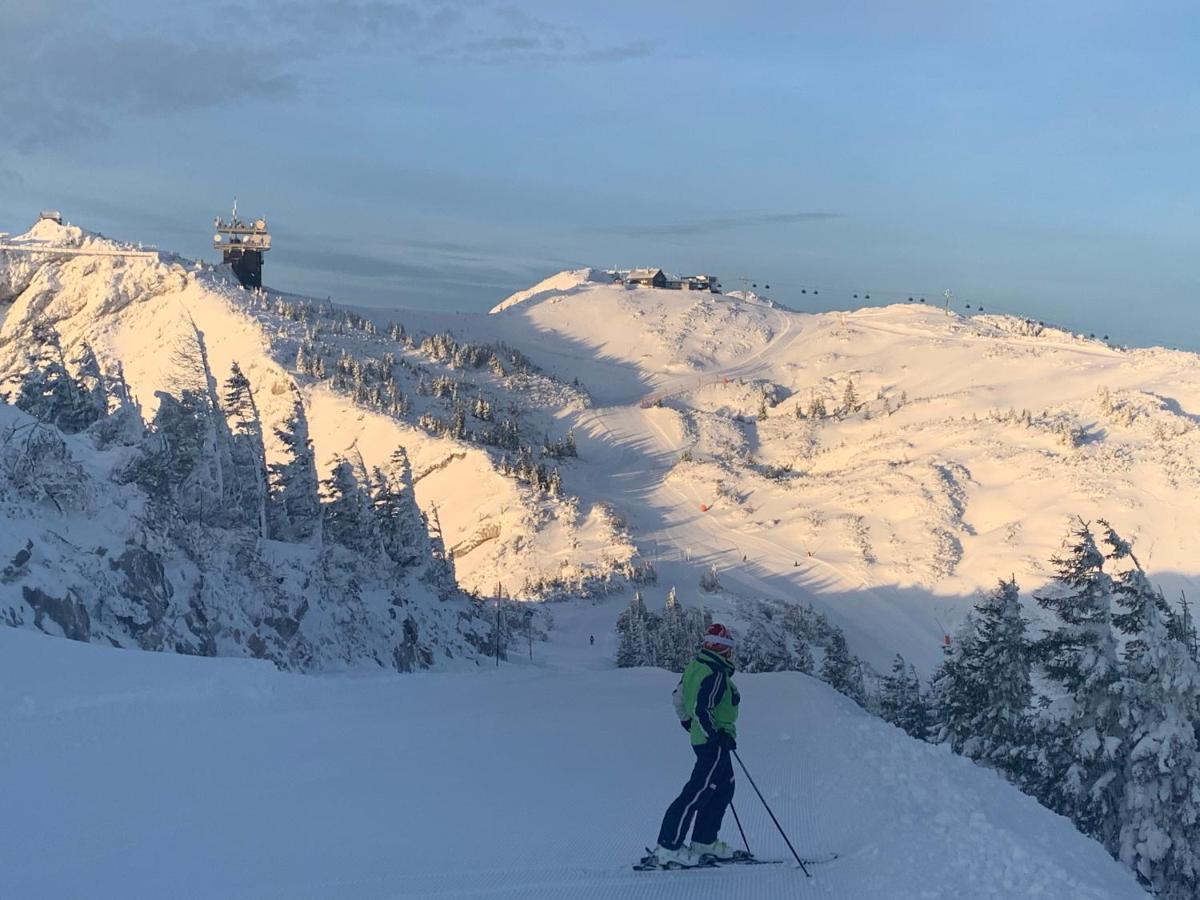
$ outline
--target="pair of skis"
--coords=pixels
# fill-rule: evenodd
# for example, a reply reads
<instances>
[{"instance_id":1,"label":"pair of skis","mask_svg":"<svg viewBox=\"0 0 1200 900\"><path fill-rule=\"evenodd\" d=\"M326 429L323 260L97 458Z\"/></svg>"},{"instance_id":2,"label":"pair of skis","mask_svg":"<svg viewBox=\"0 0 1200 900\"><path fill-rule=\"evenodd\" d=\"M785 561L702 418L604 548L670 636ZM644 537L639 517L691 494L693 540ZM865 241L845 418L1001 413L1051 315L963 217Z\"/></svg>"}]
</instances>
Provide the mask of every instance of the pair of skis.
<instances>
[{"instance_id":1,"label":"pair of skis","mask_svg":"<svg viewBox=\"0 0 1200 900\"><path fill-rule=\"evenodd\" d=\"M636 871L662 871L719 868L732 865L781 865L788 861L781 859L761 859L746 851L735 851L734 856L727 859L720 859L710 855L702 856L700 862L694 865L688 866L673 862L660 864L652 850L647 848L647 855L631 868ZM826 856L804 860L805 865L810 865L831 862L839 857L835 852Z\"/></svg>"}]
</instances>

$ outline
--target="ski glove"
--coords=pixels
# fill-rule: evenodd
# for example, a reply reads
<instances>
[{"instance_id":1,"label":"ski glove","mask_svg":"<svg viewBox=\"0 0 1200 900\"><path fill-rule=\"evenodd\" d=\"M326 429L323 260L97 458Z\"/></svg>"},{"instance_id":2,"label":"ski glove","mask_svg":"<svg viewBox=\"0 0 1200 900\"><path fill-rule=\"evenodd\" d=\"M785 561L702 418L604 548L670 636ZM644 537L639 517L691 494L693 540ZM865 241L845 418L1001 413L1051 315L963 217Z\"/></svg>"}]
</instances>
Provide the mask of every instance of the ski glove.
<instances>
[{"instance_id":1,"label":"ski glove","mask_svg":"<svg viewBox=\"0 0 1200 900\"><path fill-rule=\"evenodd\" d=\"M691 718L686 720L682 720L680 723L683 729L690 732L692 722Z\"/></svg>"},{"instance_id":2,"label":"ski glove","mask_svg":"<svg viewBox=\"0 0 1200 900\"><path fill-rule=\"evenodd\" d=\"M732 734L722 730L718 730L710 740L718 747L730 751L736 750L737 746L736 740Z\"/></svg>"}]
</instances>

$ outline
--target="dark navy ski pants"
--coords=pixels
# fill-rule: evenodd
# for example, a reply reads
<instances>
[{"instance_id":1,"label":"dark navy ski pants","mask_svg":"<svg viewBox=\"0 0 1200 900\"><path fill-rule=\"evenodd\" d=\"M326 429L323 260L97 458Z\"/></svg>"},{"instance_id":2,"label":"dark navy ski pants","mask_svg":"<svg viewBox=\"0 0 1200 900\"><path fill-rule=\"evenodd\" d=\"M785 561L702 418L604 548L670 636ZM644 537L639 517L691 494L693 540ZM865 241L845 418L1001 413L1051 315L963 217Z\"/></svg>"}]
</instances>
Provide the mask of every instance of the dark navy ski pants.
<instances>
[{"instance_id":1,"label":"dark navy ski pants","mask_svg":"<svg viewBox=\"0 0 1200 900\"><path fill-rule=\"evenodd\" d=\"M719 747L714 743L692 746L697 758L690 778L680 794L670 805L665 814L658 839L660 845L669 849L678 849L685 841L693 819L692 840L698 843L712 843L717 839L724 813L733 797L735 785L730 751Z\"/></svg>"}]
</instances>

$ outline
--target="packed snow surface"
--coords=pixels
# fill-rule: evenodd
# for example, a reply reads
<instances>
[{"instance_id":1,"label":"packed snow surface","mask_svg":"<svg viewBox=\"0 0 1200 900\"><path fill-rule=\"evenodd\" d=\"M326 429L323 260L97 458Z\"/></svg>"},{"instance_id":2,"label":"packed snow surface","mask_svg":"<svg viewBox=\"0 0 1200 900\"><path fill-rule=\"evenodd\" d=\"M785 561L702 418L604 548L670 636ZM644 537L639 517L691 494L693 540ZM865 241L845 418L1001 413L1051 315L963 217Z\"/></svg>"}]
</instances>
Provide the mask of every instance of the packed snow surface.
<instances>
[{"instance_id":1,"label":"packed snow surface","mask_svg":"<svg viewBox=\"0 0 1200 900\"><path fill-rule=\"evenodd\" d=\"M356 678L288 675L258 661L196 658L103 648L0 627L0 747L8 776L0 828L0 896L18 898L354 898L654 898L660 900L797 897L896 900L904 898L1143 898L1131 876L1093 842L994 775L945 750L916 742L810 678L796 674L741 676L740 754L802 855L840 852L838 861L814 867L811 881L791 865L635 874L629 867L653 841L662 812L686 777L693 757L670 707L673 674L657 670L588 671L607 649L590 645L568 615L558 653L572 669L509 665L496 671ZM753 848L762 857L784 858L787 850L739 772L735 804ZM722 836L738 841L730 816Z\"/></svg>"}]
</instances>

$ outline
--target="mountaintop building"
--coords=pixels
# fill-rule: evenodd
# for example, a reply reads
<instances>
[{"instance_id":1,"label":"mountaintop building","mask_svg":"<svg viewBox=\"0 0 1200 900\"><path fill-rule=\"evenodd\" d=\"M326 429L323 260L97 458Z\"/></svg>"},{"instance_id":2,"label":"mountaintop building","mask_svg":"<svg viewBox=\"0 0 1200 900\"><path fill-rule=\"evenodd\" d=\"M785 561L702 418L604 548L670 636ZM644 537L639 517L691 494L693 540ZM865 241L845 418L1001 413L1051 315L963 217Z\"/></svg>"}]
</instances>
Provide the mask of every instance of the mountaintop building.
<instances>
[{"instance_id":1,"label":"mountaintop building","mask_svg":"<svg viewBox=\"0 0 1200 900\"><path fill-rule=\"evenodd\" d=\"M271 247L271 238L264 217L246 223L239 219L237 213L237 203L235 199L230 220L225 221L218 217L214 220L215 233L213 240L214 249L223 251L223 262L231 265L235 275L243 286L254 288L261 287L263 256Z\"/></svg>"}]
</instances>

